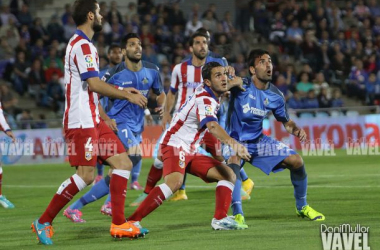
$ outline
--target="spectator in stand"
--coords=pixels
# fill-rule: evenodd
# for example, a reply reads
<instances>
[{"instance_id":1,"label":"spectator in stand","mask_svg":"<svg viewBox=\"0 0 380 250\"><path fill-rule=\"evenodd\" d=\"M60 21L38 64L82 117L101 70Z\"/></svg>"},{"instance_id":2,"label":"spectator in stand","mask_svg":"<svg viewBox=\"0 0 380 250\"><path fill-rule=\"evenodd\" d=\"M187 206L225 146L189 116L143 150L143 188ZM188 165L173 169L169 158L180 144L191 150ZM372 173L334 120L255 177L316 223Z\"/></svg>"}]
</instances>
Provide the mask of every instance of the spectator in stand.
<instances>
[{"instance_id":1,"label":"spectator in stand","mask_svg":"<svg viewBox=\"0 0 380 250\"><path fill-rule=\"evenodd\" d=\"M122 17L119 11L118 10L117 2L116 1L112 1L111 3L110 10L108 13L107 18L109 20L114 20L112 19L116 18L118 23L121 24L123 24L122 19Z\"/></svg>"},{"instance_id":2,"label":"spectator in stand","mask_svg":"<svg viewBox=\"0 0 380 250\"><path fill-rule=\"evenodd\" d=\"M355 64L356 65L352 67L349 77L347 87L347 93L349 97L356 97L360 100L364 101L365 99L365 92L366 94L365 87L365 83L368 77L368 75L363 68L363 63L361 59L356 59Z\"/></svg>"},{"instance_id":3,"label":"spectator in stand","mask_svg":"<svg viewBox=\"0 0 380 250\"><path fill-rule=\"evenodd\" d=\"M371 17L380 17L380 7L376 0L368 0L368 6L370 10L370 13Z\"/></svg>"},{"instance_id":4,"label":"spectator in stand","mask_svg":"<svg viewBox=\"0 0 380 250\"><path fill-rule=\"evenodd\" d=\"M194 32L200 28L204 27L201 21L200 22L198 16L194 15L192 19L187 22L185 32L185 36L190 37Z\"/></svg>"},{"instance_id":5,"label":"spectator in stand","mask_svg":"<svg viewBox=\"0 0 380 250\"><path fill-rule=\"evenodd\" d=\"M340 89L334 89L333 94L333 98L331 100L331 107L343 107L344 104L342 99L341 98L341 93Z\"/></svg>"},{"instance_id":6,"label":"spectator in stand","mask_svg":"<svg viewBox=\"0 0 380 250\"><path fill-rule=\"evenodd\" d=\"M292 64L287 64L284 72L282 72L282 74L285 78L286 79L286 83L289 87L289 89L292 93L295 90L297 82L297 78L295 72L294 65Z\"/></svg>"},{"instance_id":7,"label":"spectator in stand","mask_svg":"<svg viewBox=\"0 0 380 250\"><path fill-rule=\"evenodd\" d=\"M344 26L346 30L352 27L357 25L359 21L358 20L355 16L354 17L353 10L351 8L347 8L349 9L346 9L346 14L344 18L343 16L343 20Z\"/></svg>"},{"instance_id":8,"label":"spectator in stand","mask_svg":"<svg viewBox=\"0 0 380 250\"><path fill-rule=\"evenodd\" d=\"M282 13L279 11L275 13L274 19L272 19L270 27L270 33L269 37L270 41L278 45L283 45L285 40L286 26L282 16Z\"/></svg>"},{"instance_id":9,"label":"spectator in stand","mask_svg":"<svg viewBox=\"0 0 380 250\"><path fill-rule=\"evenodd\" d=\"M48 125L45 120L46 120L46 116L43 114L39 114L38 121L37 120L34 124L34 128L37 129L43 129L48 128Z\"/></svg>"},{"instance_id":10,"label":"spectator in stand","mask_svg":"<svg viewBox=\"0 0 380 250\"><path fill-rule=\"evenodd\" d=\"M36 42L32 47L31 49L32 59L40 58L38 59L43 60L47 55L48 54L45 45L44 47L44 42L42 38L39 38Z\"/></svg>"},{"instance_id":11,"label":"spectator in stand","mask_svg":"<svg viewBox=\"0 0 380 250\"><path fill-rule=\"evenodd\" d=\"M1 7L0 18L2 25L6 25L8 24L10 19L12 19L14 23L18 24L18 21L15 15L11 13L10 14L10 10L9 6L5 5L4 5Z\"/></svg>"},{"instance_id":12,"label":"spectator in stand","mask_svg":"<svg viewBox=\"0 0 380 250\"><path fill-rule=\"evenodd\" d=\"M251 7L250 5L251 14L252 18L253 16L254 23L254 27L255 31L259 33L266 38L268 38L269 23L269 19L265 5L260 1L251 1Z\"/></svg>"},{"instance_id":13,"label":"spectator in stand","mask_svg":"<svg viewBox=\"0 0 380 250\"><path fill-rule=\"evenodd\" d=\"M69 16L68 19L67 23L63 26L64 32L64 38L66 42L68 42L73 34L74 34L76 30L76 26L72 17L73 16Z\"/></svg>"},{"instance_id":14,"label":"spectator in stand","mask_svg":"<svg viewBox=\"0 0 380 250\"><path fill-rule=\"evenodd\" d=\"M304 107L302 108L309 109L315 109L319 108L319 103L317 98L316 98L314 90L309 90L307 93L307 95L305 99L304 97L303 104L304 102Z\"/></svg>"},{"instance_id":15,"label":"spectator in stand","mask_svg":"<svg viewBox=\"0 0 380 250\"><path fill-rule=\"evenodd\" d=\"M236 62L234 63L232 63L232 68L233 66L235 70L235 74L238 75L239 75L241 71L242 71L246 68L245 59L245 58L243 54L239 54L236 58Z\"/></svg>"},{"instance_id":16,"label":"spectator in stand","mask_svg":"<svg viewBox=\"0 0 380 250\"><path fill-rule=\"evenodd\" d=\"M185 26L186 22L186 20L185 18L182 10L180 10L180 7L178 2L177 2L172 5L172 8L169 13L168 19L166 24L167 24L170 26L176 25ZM192 19L189 20L193 20L194 16ZM197 18L199 17L197 14Z\"/></svg>"},{"instance_id":17,"label":"spectator in stand","mask_svg":"<svg viewBox=\"0 0 380 250\"><path fill-rule=\"evenodd\" d=\"M300 109L304 108L304 106L298 91L296 89L293 93L292 97L289 98L287 103L289 108L292 109Z\"/></svg>"},{"instance_id":18,"label":"spectator in stand","mask_svg":"<svg viewBox=\"0 0 380 250\"><path fill-rule=\"evenodd\" d=\"M47 90L47 95L49 99L50 103L50 106L55 113L56 113L63 109L65 98L64 90L62 88L59 82L60 77L55 71L52 75L51 81L48 83Z\"/></svg>"},{"instance_id":19,"label":"spectator in stand","mask_svg":"<svg viewBox=\"0 0 380 250\"><path fill-rule=\"evenodd\" d=\"M375 72L371 72L367 80L365 81L366 93L366 104L369 105L374 105L374 101L379 97L380 91L380 81L377 79L376 74Z\"/></svg>"},{"instance_id":20,"label":"spectator in stand","mask_svg":"<svg viewBox=\"0 0 380 250\"><path fill-rule=\"evenodd\" d=\"M63 72L64 67L63 64L62 60L57 54L57 49L54 47L50 47L49 52L49 56L44 60L43 65L44 69L51 67L51 62L53 61L55 62L57 67Z\"/></svg>"},{"instance_id":21,"label":"spectator in stand","mask_svg":"<svg viewBox=\"0 0 380 250\"><path fill-rule=\"evenodd\" d=\"M1 37L0 40L0 56L1 60L6 60L13 59L14 57L14 52L13 48L9 45L7 39L5 37Z\"/></svg>"},{"instance_id":22,"label":"spectator in stand","mask_svg":"<svg viewBox=\"0 0 380 250\"><path fill-rule=\"evenodd\" d=\"M28 93L33 97L37 98L41 89L41 85L46 85L45 74L44 69L43 71L42 63L40 59L37 58L33 60L32 66L30 71L28 74L28 82L29 80L28 89Z\"/></svg>"},{"instance_id":23,"label":"spectator in stand","mask_svg":"<svg viewBox=\"0 0 380 250\"><path fill-rule=\"evenodd\" d=\"M61 69L58 66L56 61L51 59L49 67L45 70L45 76L46 82L48 82L52 81L53 75L53 74L57 74L59 77L59 78L63 77L63 73Z\"/></svg>"},{"instance_id":24,"label":"spectator in stand","mask_svg":"<svg viewBox=\"0 0 380 250\"><path fill-rule=\"evenodd\" d=\"M8 22L8 24L4 25L0 28L0 37L2 37L7 40L8 44L14 49L18 44L20 40L19 32L16 26L16 24L14 20L13 19L9 19Z\"/></svg>"},{"instance_id":25,"label":"spectator in stand","mask_svg":"<svg viewBox=\"0 0 380 250\"><path fill-rule=\"evenodd\" d=\"M216 32L217 26L217 22L215 18L214 20L213 13L211 10L209 10L204 14L206 14L204 18L202 20L202 27L203 27L209 31L211 33L212 33ZM223 29L224 31L224 26Z\"/></svg>"},{"instance_id":26,"label":"spectator in stand","mask_svg":"<svg viewBox=\"0 0 380 250\"><path fill-rule=\"evenodd\" d=\"M66 25L68 23L68 19L71 17L72 13L71 8L71 4L65 4L65 8L64 6L65 10L63 14L62 13L61 21L63 25ZM102 8L101 9L102 11Z\"/></svg>"},{"instance_id":27,"label":"spectator in stand","mask_svg":"<svg viewBox=\"0 0 380 250\"><path fill-rule=\"evenodd\" d=\"M377 57L376 53L374 53L370 55L366 63L365 70L367 73L376 72L377 72L378 68L377 63Z\"/></svg>"},{"instance_id":28,"label":"spectator in stand","mask_svg":"<svg viewBox=\"0 0 380 250\"><path fill-rule=\"evenodd\" d=\"M206 17L209 13L210 11L212 15L212 19L214 19L216 21L218 21L218 18L216 12L216 5L214 3L210 3L212 4L209 4L208 9L204 11L203 15L202 13L202 18L206 18Z\"/></svg>"},{"instance_id":29,"label":"spectator in stand","mask_svg":"<svg viewBox=\"0 0 380 250\"><path fill-rule=\"evenodd\" d=\"M285 98L286 100L288 95L289 89L289 87L286 82L286 78L281 74L279 74L276 80L275 84L278 89L282 92Z\"/></svg>"},{"instance_id":30,"label":"spectator in stand","mask_svg":"<svg viewBox=\"0 0 380 250\"><path fill-rule=\"evenodd\" d=\"M353 13L358 19L362 21L365 18L369 16L370 16L370 10L366 5L365 7L364 2L363 0L359 0L357 4L354 9Z\"/></svg>"},{"instance_id":31,"label":"spectator in stand","mask_svg":"<svg viewBox=\"0 0 380 250\"><path fill-rule=\"evenodd\" d=\"M250 20L250 4L251 0L235 0L235 7L236 11L235 15L236 21L236 27L242 32L246 32L250 30L249 26Z\"/></svg>"},{"instance_id":32,"label":"spectator in stand","mask_svg":"<svg viewBox=\"0 0 380 250\"><path fill-rule=\"evenodd\" d=\"M33 18L29 10L29 8L27 4L23 4L21 8L21 11L18 13L17 18L21 26L22 25L28 25L26 26L30 27L33 21Z\"/></svg>"},{"instance_id":33,"label":"spectator in stand","mask_svg":"<svg viewBox=\"0 0 380 250\"><path fill-rule=\"evenodd\" d=\"M230 35L236 31L232 20L231 13L230 11L226 11L224 14L224 18L221 22L221 23L223 27L223 31L228 34Z\"/></svg>"},{"instance_id":34,"label":"spectator in stand","mask_svg":"<svg viewBox=\"0 0 380 250\"><path fill-rule=\"evenodd\" d=\"M48 25L47 26L47 31L50 36L50 42L54 39L58 40L60 43L65 41L64 34L65 31L64 30L62 26L59 22L59 19L57 15L53 15Z\"/></svg>"},{"instance_id":35,"label":"spectator in stand","mask_svg":"<svg viewBox=\"0 0 380 250\"><path fill-rule=\"evenodd\" d=\"M318 93L318 98L319 108L330 108L331 106L331 101L329 97L328 90L327 88L322 88L319 94Z\"/></svg>"},{"instance_id":36,"label":"spectator in stand","mask_svg":"<svg viewBox=\"0 0 380 250\"><path fill-rule=\"evenodd\" d=\"M288 28L286 34L287 44L287 48L288 48L290 53L294 55L296 58L297 60L300 56L302 51L301 51L299 47L303 40L303 31L299 26L298 20L293 20L291 25L292 26Z\"/></svg>"},{"instance_id":37,"label":"spectator in stand","mask_svg":"<svg viewBox=\"0 0 380 250\"><path fill-rule=\"evenodd\" d=\"M29 109L26 109L21 112L23 113L21 113L16 116L16 120L18 123L20 128L24 130L27 129L32 129L33 127L33 118Z\"/></svg>"},{"instance_id":38,"label":"spectator in stand","mask_svg":"<svg viewBox=\"0 0 380 250\"><path fill-rule=\"evenodd\" d=\"M31 37L28 26L26 25L22 25L20 29L20 39L23 39L29 46L31 39Z\"/></svg>"},{"instance_id":39,"label":"spectator in stand","mask_svg":"<svg viewBox=\"0 0 380 250\"><path fill-rule=\"evenodd\" d=\"M28 87L28 76L27 71L26 71L29 66L28 62L25 59L25 54L22 50L17 53L17 57L16 60L14 64L13 77L12 75L13 85L15 90L19 95L23 96L26 91L27 91Z\"/></svg>"},{"instance_id":40,"label":"spectator in stand","mask_svg":"<svg viewBox=\"0 0 380 250\"><path fill-rule=\"evenodd\" d=\"M313 90L313 85L309 80L309 74L306 72L302 72L300 75L300 79L296 86L297 91L299 92L301 97L307 96L305 95L311 90Z\"/></svg>"},{"instance_id":41,"label":"spectator in stand","mask_svg":"<svg viewBox=\"0 0 380 250\"><path fill-rule=\"evenodd\" d=\"M14 119L15 115L21 110L17 107L18 101L18 99L13 95L8 86L4 81L0 80L0 95L2 104L2 108L4 112L5 112Z\"/></svg>"},{"instance_id":42,"label":"spectator in stand","mask_svg":"<svg viewBox=\"0 0 380 250\"><path fill-rule=\"evenodd\" d=\"M329 85L325 80L325 78L323 72L318 72L320 73L317 73L315 78L313 82L314 83L313 88L315 92L316 95L320 95L319 94L322 90L323 89L329 89Z\"/></svg>"},{"instance_id":43,"label":"spectator in stand","mask_svg":"<svg viewBox=\"0 0 380 250\"><path fill-rule=\"evenodd\" d=\"M43 27L41 18L37 17L36 17L33 22L33 24L31 28L30 27L31 40L31 44L34 45L36 41L40 38L42 38L45 43L46 41L46 44L49 40L49 37L47 32L45 28Z\"/></svg>"}]
</instances>

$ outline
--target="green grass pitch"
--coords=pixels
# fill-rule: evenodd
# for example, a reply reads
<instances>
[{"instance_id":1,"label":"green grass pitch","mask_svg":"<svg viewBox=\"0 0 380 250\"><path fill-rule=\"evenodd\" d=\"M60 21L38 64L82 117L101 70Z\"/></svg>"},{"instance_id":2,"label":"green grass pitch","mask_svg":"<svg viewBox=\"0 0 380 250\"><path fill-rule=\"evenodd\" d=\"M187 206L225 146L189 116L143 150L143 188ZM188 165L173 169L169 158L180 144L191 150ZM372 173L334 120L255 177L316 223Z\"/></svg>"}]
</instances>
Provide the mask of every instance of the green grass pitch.
<instances>
[{"instance_id":1,"label":"green grass pitch","mask_svg":"<svg viewBox=\"0 0 380 250\"><path fill-rule=\"evenodd\" d=\"M318 250L322 249L320 230L320 223L298 218L295 213L293 191L289 176L289 171L285 171L267 176L254 167L246 165L245 169L256 185L251 200L243 202L246 220L250 228L242 231L212 231L210 224L214 212L215 184L206 184L191 175L187 178L189 201L166 202L154 212L142 221L142 225L151 231L144 239L115 241L109 235L110 218L100 214L99 210L105 198L87 206L82 210L87 223L75 224L63 217L62 210L53 223L55 234L53 238L54 245L48 248L55 249L172 249L255 249L259 250L270 249L292 250L297 249ZM326 218L325 225L337 226L343 223L358 224L370 227L369 244L372 250L380 249L380 169L378 156L347 156L341 152L335 157L304 157L309 180L308 201L311 206L325 214ZM4 166L3 177L3 194L17 206L12 210L0 209L0 249L46 249L45 246L38 245L35 235L30 232L31 221L40 216L60 184L75 171L66 164L54 165ZM139 195L140 191L129 190L127 194L126 209L127 216L135 210L127 205ZM144 160L142 171L139 181L144 185L152 160ZM77 195L74 200L87 192L88 188Z\"/></svg>"}]
</instances>

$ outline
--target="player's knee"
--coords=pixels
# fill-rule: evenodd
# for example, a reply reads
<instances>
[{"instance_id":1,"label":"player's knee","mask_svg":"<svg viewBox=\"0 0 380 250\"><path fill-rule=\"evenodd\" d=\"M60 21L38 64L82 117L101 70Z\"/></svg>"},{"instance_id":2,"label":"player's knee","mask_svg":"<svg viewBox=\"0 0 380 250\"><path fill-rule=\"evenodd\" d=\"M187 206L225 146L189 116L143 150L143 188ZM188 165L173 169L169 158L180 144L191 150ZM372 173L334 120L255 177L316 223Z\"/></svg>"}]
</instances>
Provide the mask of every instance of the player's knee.
<instances>
[{"instance_id":1,"label":"player's knee","mask_svg":"<svg viewBox=\"0 0 380 250\"><path fill-rule=\"evenodd\" d=\"M126 152L125 154L121 154L118 160L114 166L115 169L126 170L131 170L133 165L132 166L132 161L130 159L127 155Z\"/></svg>"},{"instance_id":2,"label":"player's knee","mask_svg":"<svg viewBox=\"0 0 380 250\"><path fill-rule=\"evenodd\" d=\"M155 164L153 164L156 169L162 169L163 167L163 163L160 159L156 158L155 157L154 163Z\"/></svg>"},{"instance_id":3,"label":"player's knee","mask_svg":"<svg viewBox=\"0 0 380 250\"><path fill-rule=\"evenodd\" d=\"M93 182L95 178L94 171L88 171L78 174L83 180L87 185L89 185Z\"/></svg>"},{"instance_id":4,"label":"player's knee","mask_svg":"<svg viewBox=\"0 0 380 250\"><path fill-rule=\"evenodd\" d=\"M171 189L173 193L177 191L182 186L183 182L183 178L169 178L165 180L165 182L169 187Z\"/></svg>"},{"instance_id":5,"label":"player's knee","mask_svg":"<svg viewBox=\"0 0 380 250\"><path fill-rule=\"evenodd\" d=\"M226 180L234 184L235 184L236 180L236 175L232 169L228 167L226 167Z\"/></svg>"},{"instance_id":6,"label":"player's knee","mask_svg":"<svg viewBox=\"0 0 380 250\"><path fill-rule=\"evenodd\" d=\"M292 155L291 164L291 168L293 169L297 169L301 168L304 164L302 157L300 155L296 154L297 155Z\"/></svg>"},{"instance_id":7,"label":"player's knee","mask_svg":"<svg viewBox=\"0 0 380 250\"><path fill-rule=\"evenodd\" d=\"M231 156L228 160L228 164L235 164L240 165L240 159L236 156Z\"/></svg>"}]
</instances>

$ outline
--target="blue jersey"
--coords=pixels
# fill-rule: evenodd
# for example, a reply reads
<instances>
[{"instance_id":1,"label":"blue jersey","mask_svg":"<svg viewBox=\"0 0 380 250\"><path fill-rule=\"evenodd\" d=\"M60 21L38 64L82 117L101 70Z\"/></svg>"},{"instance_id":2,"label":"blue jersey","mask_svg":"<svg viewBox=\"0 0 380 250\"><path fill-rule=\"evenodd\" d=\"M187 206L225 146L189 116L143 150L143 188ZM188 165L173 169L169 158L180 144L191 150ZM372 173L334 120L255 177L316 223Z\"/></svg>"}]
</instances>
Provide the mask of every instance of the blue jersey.
<instances>
[{"instance_id":1,"label":"blue jersey","mask_svg":"<svg viewBox=\"0 0 380 250\"><path fill-rule=\"evenodd\" d=\"M113 105L112 100L107 97L104 97L99 100L103 108L106 113L109 111L112 106ZM108 64L106 67L102 69L99 73L99 78L104 80L103 76L107 73L106 72L110 70L110 68Z\"/></svg>"},{"instance_id":2,"label":"blue jersey","mask_svg":"<svg viewBox=\"0 0 380 250\"><path fill-rule=\"evenodd\" d=\"M269 112L272 112L276 119L281 122L285 122L289 121L289 116L286 107L285 99L282 93L274 85L270 83L268 89L264 90L257 89L251 79L252 78L243 78L243 86L247 91L241 91L237 88L233 88L231 91L231 96L229 109L227 119L227 131L229 132L230 136L239 141L252 141L260 137L263 129L262 124Z\"/></svg>"},{"instance_id":3,"label":"blue jersey","mask_svg":"<svg viewBox=\"0 0 380 250\"><path fill-rule=\"evenodd\" d=\"M156 95L160 95L162 91L162 85L158 67L155 65L148 62L142 61L142 67L140 71L136 72L127 69L124 62L117 65L106 73L104 77L108 83L125 88L132 87L138 90L147 98L151 88ZM144 109L135 104L131 103L128 100L114 99L112 108L106 113L111 119L115 119L117 124L125 123L130 128L133 133L140 133L143 131L144 121Z\"/></svg>"},{"instance_id":4,"label":"blue jersey","mask_svg":"<svg viewBox=\"0 0 380 250\"><path fill-rule=\"evenodd\" d=\"M218 62L223 66L228 66L228 63L226 58L224 57L222 57L211 51L209 51L206 59L206 63L214 61ZM186 58L182 60L182 62L187 61L192 59L192 55L188 55L190 56L184 57Z\"/></svg>"}]
</instances>

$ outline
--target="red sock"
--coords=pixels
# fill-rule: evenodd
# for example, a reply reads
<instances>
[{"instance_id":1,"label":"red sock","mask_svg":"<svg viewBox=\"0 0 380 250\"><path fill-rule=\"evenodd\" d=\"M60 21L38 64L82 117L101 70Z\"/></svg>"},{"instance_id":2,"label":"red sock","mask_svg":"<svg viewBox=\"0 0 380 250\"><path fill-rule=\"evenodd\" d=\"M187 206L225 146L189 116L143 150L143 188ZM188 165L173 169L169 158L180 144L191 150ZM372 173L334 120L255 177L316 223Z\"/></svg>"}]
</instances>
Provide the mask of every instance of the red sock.
<instances>
[{"instance_id":1,"label":"red sock","mask_svg":"<svg viewBox=\"0 0 380 250\"><path fill-rule=\"evenodd\" d=\"M216 203L214 217L215 219L219 220L226 217L227 215L228 210L231 203L232 197L232 192L231 188L226 186L222 184L223 185L218 185L216 189Z\"/></svg>"},{"instance_id":2,"label":"red sock","mask_svg":"<svg viewBox=\"0 0 380 250\"><path fill-rule=\"evenodd\" d=\"M156 186L157 182L161 179L163 170L162 169L158 169L152 164L147 180L144 192L147 194L149 194L152 189Z\"/></svg>"},{"instance_id":3,"label":"red sock","mask_svg":"<svg viewBox=\"0 0 380 250\"><path fill-rule=\"evenodd\" d=\"M152 189L152 190L136 210L128 219L129 222L129 220L136 221L140 221L149 214L161 205L165 199L166 199L164 194L159 186L156 187Z\"/></svg>"},{"instance_id":4,"label":"red sock","mask_svg":"<svg viewBox=\"0 0 380 250\"><path fill-rule=\"evenodd\" d=\"M128 180L127 177L118 175L119 174L115 174L115 169L110 180L110 190L112 209L112 223L116 225L120 225L126 222L124 211L125 201L126 197L127 185Z\"/></svg>"},{"instance_id":5,"label":"red sock","mask_svg":"<svg viewBox=\"0 0 380 250\"><path fill-rule=\"evenodd\" d=\"M2 173L0 173L0 197L2 194L2 188L1 190L2 186Z\"/></svg>"},{"instance_id":6,"label":"red sock","mask_svg":"<svg viewBox=\"0 0 380 250\"><path fill-rule=\"evenodd\" d=\"M53 220L56 216L66 204L70 202L73 197L79 192L79 190L75 182L74 181L73 177L69 177L71 178L62 183L56 194L54 196L47 208L40 218L38 222L42 224L48 222L51 224Z\"/></svg>"}]
</instances>

